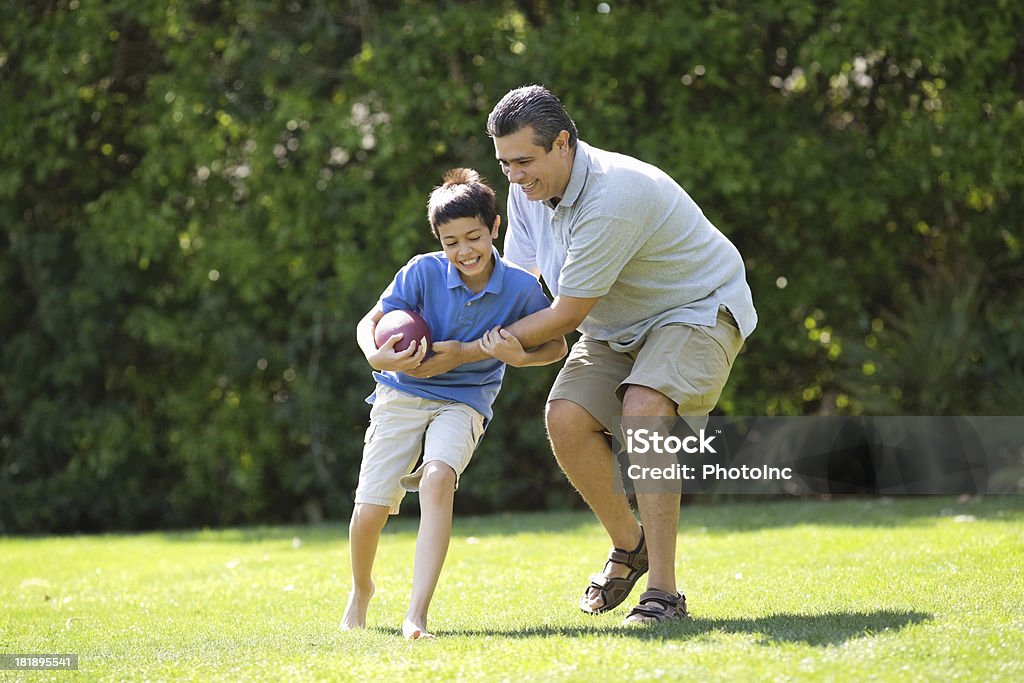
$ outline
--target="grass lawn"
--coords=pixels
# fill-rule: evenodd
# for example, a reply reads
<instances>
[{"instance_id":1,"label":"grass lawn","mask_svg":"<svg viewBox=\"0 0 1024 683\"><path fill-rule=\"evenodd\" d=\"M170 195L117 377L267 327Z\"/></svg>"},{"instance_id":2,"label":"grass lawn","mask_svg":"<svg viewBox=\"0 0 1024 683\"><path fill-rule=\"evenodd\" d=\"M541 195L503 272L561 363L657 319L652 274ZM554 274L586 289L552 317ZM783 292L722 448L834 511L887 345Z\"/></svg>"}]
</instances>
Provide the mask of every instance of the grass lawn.
<instances>
[{"instance_id":1,"label":"grass lawn","mask_svg":"<svg viewBox=\"0 0 1024 683\"><path fill-rule=\"evenodd\" d=\"M1005 496L960 502L949 498L867 499L722 503L685 507L679 534L678 565L693 617L689 622L642 629L621 626L627 607L594 618L575 608L588 576L599 569L608 544L594 517L586 513L528 514L456 518L452 547L430 615L437 641L405 642L398 631L410 591L416 520L412 514L388 523L378 556L375 597L365 632L340 632L337 628L349 587L346 530L343 525L29 539L0 537L0 653L78 653L79 672L0 671L0 680L500 680L853 680L1024 680L1024 498Z\"/></svg>"}]
</instances>

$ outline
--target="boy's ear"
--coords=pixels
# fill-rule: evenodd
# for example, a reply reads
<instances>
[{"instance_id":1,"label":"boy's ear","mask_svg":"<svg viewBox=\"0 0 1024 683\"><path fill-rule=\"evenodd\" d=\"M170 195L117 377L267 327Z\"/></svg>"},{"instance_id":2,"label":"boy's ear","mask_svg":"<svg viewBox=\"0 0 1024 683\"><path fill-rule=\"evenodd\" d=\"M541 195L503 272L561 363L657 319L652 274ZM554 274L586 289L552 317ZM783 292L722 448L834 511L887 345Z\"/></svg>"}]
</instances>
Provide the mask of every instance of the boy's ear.
<instances>
[{"instance_id":1,"label":"boy's ear","mask_svg":"<svg viewBox=\"0 0 1024 683\"><path fill-rule=\"evenodd\" d=\"M495 219L491 233L492 239L497 239L499 232L499 230L501 219L500 215L496 215Z\"/></svg>"}]
</instances>

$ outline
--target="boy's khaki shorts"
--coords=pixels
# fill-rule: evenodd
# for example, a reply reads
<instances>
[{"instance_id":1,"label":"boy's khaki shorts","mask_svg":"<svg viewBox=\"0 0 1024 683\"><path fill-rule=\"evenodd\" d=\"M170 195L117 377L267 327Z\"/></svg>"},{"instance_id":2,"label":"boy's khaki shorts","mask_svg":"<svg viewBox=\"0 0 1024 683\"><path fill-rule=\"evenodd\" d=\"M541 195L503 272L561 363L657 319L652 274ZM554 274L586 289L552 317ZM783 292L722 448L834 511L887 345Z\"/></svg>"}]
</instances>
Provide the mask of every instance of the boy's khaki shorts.
<instances>
[{"instance_id":1,"label":"boy's khaki shorts","mask_svg":"<svg viewBox=\"0 0 1024 683\"><path fill-rule=\"evenodd\" d=\"M743 341L733 317L725 307L720 307L715 327L674 324L652 330L642 346L637 351L626 353L613 351L607 343L583 336L575 343L549 394L548 400L565 399L582 406L610 432L614 431L622 413L622 401L627 385L640 385L656 390L677 403L679 416L706 417L717 403Z\"/></svg>"},{"instance_id":2,"label":"boy's khaki shorts","mask_svg":"<svg viewBox=\"0 0 1024 683\"><path fill-rule=\"evenodd\" d=\"M440 461L450 466L456 473L456 482L469 463L484 429L484 417L474 409L463 403L424 399L378 383L370 417L370 424L365 434L363 455L354 502L388 506L391 514L398 514L400 503L407 491L417 491L425 464L432 461ZM414 470L422 452L423 464Z\"/></svg>"}]
</instances>

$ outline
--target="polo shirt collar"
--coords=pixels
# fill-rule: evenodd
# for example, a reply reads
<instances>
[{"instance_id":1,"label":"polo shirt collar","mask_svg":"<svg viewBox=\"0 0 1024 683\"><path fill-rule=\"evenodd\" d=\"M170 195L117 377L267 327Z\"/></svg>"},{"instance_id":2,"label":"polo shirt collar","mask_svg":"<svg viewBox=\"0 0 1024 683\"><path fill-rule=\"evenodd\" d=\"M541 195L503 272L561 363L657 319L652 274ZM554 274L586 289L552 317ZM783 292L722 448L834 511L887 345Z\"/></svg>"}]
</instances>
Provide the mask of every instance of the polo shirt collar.
<instances>
[{"instance_id":1,"label":"polo shirt collar","mask_svg":"<svg viewBox=\"0 0 1024 683\"><path fill-rule=\"evenodd\" d=\"M589 146L578 138L570 178L564 194L557 206L572 206L582 191L591 164ZM544 201L550 208L554 208L549 201Z\"/></svg>"},{"instance_id":2,"label":"polo shirt collar","mask_svg":"<svg viewBox=\"0 0 1024 683\"><path fill-rule=\"evenodd\" d=\"M507 267L501 258L496 248L492 244L492 258L494 266L490 279L484 289L481 293L486 293L501 294L504 276ZM449 259L447 269L446 284L449 289L453 289L461 287L468 289L462 280L458 269Z\"/></svg>"}]
</instances>

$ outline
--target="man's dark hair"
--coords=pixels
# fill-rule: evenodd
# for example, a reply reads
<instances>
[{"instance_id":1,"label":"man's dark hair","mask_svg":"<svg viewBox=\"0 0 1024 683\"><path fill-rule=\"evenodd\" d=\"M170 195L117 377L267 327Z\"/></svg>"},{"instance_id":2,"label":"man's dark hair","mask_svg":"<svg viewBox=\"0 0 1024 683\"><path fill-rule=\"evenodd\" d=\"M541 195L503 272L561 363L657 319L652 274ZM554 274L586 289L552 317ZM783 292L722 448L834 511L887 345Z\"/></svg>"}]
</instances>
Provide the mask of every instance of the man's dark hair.
<instances>
[{"instance_id":1,"label":"man's dark hair","mask_svg":"<svg viewBox=\"0 0 1024 683\"><path fill-rule=\"evenodd\" d=\"M529 126L534 129L534 143L548 151L552 149L555 139L562 130L569 132L569 147L575 148L578 137L576 125L558 98L543 86L537 85L528 85L510 91L495 105L487 119L487 134L493 138L511 135Z\"/></svg>"},{"instance_id":2,"label":"man's dark hair","mask_svg":"<svg viewBox=\"0 0 1024 683\"><path fill-rule=\"evenodd\" d=\"M480 175L474 170L466 168L454 168L445 173L441 184L431 192L428 204L428 218L434 238L440 238L438 227L459 218L476 218L482 222L490 232L493 227L497 214L495 194L494 190L484 182Z\"/></svg>"}]
</instances>

